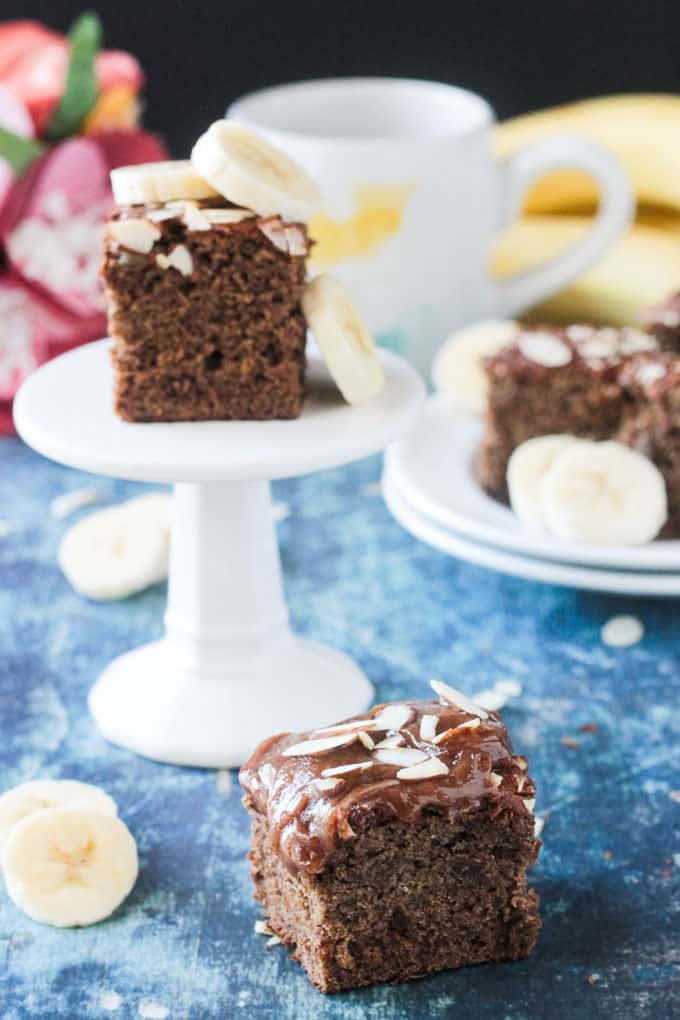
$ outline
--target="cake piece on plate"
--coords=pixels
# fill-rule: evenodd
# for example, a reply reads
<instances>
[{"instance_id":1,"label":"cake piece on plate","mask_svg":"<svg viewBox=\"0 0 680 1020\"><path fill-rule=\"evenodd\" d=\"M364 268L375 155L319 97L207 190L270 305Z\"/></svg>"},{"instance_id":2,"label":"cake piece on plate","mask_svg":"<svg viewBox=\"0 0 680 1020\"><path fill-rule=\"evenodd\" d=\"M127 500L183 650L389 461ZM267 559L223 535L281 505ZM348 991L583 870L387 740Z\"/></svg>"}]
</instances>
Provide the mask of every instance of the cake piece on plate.
<instances>
[{"instance_id":1,"label":"cake piece on plate","mask_svg":"<svg viewBox=\"0 0 680 1020\"><path fill-rule=\"evenodd\" d=\"M628 408L616 438L646 455L658 468L664 479L668 502L668 520L661 537L680 537L680 356L667 353L649 353L639 355L631 360L620 370L620 382L628 395Z\"/></svg>"},{"instance_id":2,"label":"cake piece on plate","mask_svg":"<svg viewBox=\"0 0 680 1020\"><path fill-rule=\"evenodd\" d=\"M440 701L408 701L379 706L362 716L312 733L278 735L262 743L240 772L244 801L252 817L252 877L270 929L290 948L317 988L326 993L383 982L403 981L468 964L524 958L532 949L540 926L537 895L526 885L526 871L534 862L541 844L534 836L534 787L524 758L514 756L506 728L495 714L484 711L451 687L433 682Z\"/></svg>"},{"instance_id":3,"label":"cake piece on plate","mask_svg":"<svg viewBox=\"0 0 680 1020\"><path fill-rule=\"evenodd\" d=\"M509 458L514 450L527 439L550 434L566 434L598 440L612 438L621 425L626 408L626 399L619 377L620 368L633 354L659 348L654 338L633 329L600 328L578 324L563 329L543 328L522 330L513 341L485 361L488 390L484 432L477 465L479 482L490 494L504 501L508 498L506 475Z\"/></svg>"},{"instance_id":4,"label":"cake piece on plate","mask_svg":"<svg viewBox=\"0 0 680 1020\"><path fill-rule=\"evenodd\" d=\"M115 408L121 418L131 421L292 418L299 415L304 397L306 324L301 304L309 245L304 221L320 198L316 186L300 168L258 136L239 125L217 122L197 141L191 161L180 161L119 168L111 173L117 208L107 224L103 272L116 377Z\"/></svg>"},{"instance_id":5,"label":"cake piece on plate","mask_svg":"<svg viewBox=\"0 0 680 1020\"><path fill-rule=\"evenodd\" d=\"M680 354L680 291L660 304L643 310L641 318L646 329L657 341L662 351Z\"/></svg>"}]
</instances>

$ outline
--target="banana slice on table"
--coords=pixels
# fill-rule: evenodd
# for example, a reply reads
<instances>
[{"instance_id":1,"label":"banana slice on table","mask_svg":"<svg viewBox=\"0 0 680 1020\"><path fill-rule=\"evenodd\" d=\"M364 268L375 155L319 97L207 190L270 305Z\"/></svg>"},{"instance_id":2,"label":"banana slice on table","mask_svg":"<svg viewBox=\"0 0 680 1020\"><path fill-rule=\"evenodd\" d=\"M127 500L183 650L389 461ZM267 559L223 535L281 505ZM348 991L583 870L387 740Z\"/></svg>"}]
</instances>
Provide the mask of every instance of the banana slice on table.
<instances>
[{"instance_id":1,"label":"banana slice on table","mask_svg":"<svg viewBox=\"0 0 680 1020\"><path fill-rule=\"evenodd\" d=\"M384 384L384 373L375 345L371 336L344 288L334 277L326 274L314 278L306 286L301 301L304 314L328 369L332 377L348 404L358 405L367 402L379 394Z\"/></svg>"},{"instance_id":2,"label":"banana slice on table","mask_svg":"<svg viewBox=\"0 0 680 1020\"><path fill-rule=\"evenodd\" d=\"M642 545L654 539L667 519L667 496L663 477L655 465L642 454L614 440L598 443L578 443L560 455L546 474L543 489L543 508L547 526L557 537L578 542L608 545Z\"/></svg>"},{"instance_id":3,"label":"banana slice on table","mask_svg":"<svg viewBox=\"0 0 680 1020\"><path fill-rule=\"evenodd\" d=\"M0 796L0 857L10 832L17 823L38 811L58 807L85 808L112 816L117 815L117 805L111 797L98 787L73 780L37 780L25 783L7 791Z\"/></svg>"},{"instance_id":4,"label":"banana slice on table","mask_svg":"<svg viewBox=\"0 0 680 1020\"><path fill-rule=\"evenodd\" d=\"M522 523L533 529L543 530L545 526L543 503L543 487L546 475L559 456L578 442L586 442L569 435L550 434L526 440L515 449L508 462L507 475L507 483L511 507Z\"/></svg>"},{"instance_id":5,"label":"banana slice on table","mask_svg":"<svg viewBox=\"0 0 680 1020\"><path fill-rule=\"evenodd\" d=\"M58 562L68 581L78 593L95 600L103 601L124 598L164 579L167 575L170 532L171 498L169 494L151 493L88 515L66 532L59 547Z\"/></svg>"},{"instance_id":6,"label":"banana slice on table","mask_svg":"<svg viewBox=\"0 0 680 1020\"><path fill-rule=\"evenodd\" d=\"M232 121L221 120L215 122L197 141L192 151L191 160L197 174L204 178L231 202L252 210L262 217L277 215L288 221L307 221L322 201L318 187L308 174L287 156L249 128Z\"/></svg>"},{"instance_id":7,"label":"banana slice on table","mask_svg":"<svg viewBox=\"0 0 680 1020\"><path fill-rule=\"evenodd\" d=\"M166 202L183 199L198 199L215 197L218 193L209 183L198 175L189 160L175 160L121 167L111 171L111 182L114 198L117 204L121 205L151 202Z\"/></svg>"},{"instance_id":8,"label":"banana slice on table","mask_svg":"<svg viewBox=\"0 0 680 1020\"><path fill-rule=\"evenodd\" d=\"M138 874L138 858L135 840L120 818L85 809L51 808L33 814L16 824L9 835L4 848L2 863L8 895L17 906L35 921L59 927L83 926L93 924L109 916L132 890Z\"/></svg>"},{"instance_id":9,"label":"banana slice on table","mask_svg":"<svg viewBox=\"0 0 680 1020\"><path fill-rule=\"evenodd\" d=\"M436 390L445 395L454 407L476 412L483 412L486 404L487 394L487 382L482 363L483 358L495 354L514 339L520 329L516 321L505 319L490 319L481 321L456 331L450 335L435 356L432 371L432 380Z\"/></svg>"}]
</instances>

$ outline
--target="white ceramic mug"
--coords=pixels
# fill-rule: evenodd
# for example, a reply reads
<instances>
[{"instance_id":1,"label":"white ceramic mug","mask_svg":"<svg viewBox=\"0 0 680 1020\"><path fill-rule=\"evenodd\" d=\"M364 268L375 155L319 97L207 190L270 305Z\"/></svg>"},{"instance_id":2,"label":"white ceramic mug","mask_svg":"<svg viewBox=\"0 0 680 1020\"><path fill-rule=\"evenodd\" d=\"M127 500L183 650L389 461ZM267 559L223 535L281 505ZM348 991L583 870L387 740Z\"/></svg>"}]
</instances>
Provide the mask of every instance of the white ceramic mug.
<instances>
[{"instance_id":1,"label":"white ceramic mug","mask_svg":"<svg viewBox=\"0 0 680 1020\"><path fill-rule=\"evenodd\" d=\"M277 86L247 95L232 104L227 115L257 129L306 168L321 185L325 209L309 226L319 240L310 263L312 272L330 270L346 284L378 340L405 353L422 369L427 369L434 352L450 330L482 317L512 315L557 291L586 270L623 232L632 217L633 199L626 175L614 158L598 145L577 137L557 136L536 142L501 162L492 155L493 112L486 101L471 92L441 83L389 78L351 78L311 81ZM494 235L518 216L526 190L542 174L561 167L581 168L594 178L601 191L600 209L588 234L557 257L527 273L495 282L489 275L488 258Z\"/></svg>"}]
</instances>

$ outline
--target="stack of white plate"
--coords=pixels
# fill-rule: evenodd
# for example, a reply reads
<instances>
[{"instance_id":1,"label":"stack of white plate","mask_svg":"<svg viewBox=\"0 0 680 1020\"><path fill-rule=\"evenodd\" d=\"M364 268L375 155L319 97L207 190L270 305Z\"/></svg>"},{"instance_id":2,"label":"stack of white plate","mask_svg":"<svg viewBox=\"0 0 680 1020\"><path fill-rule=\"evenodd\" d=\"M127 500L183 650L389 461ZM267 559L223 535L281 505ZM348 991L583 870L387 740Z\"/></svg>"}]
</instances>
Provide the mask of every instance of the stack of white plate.
<instances>
[{"instance_id":1,"label":"stack of white plate","mask_svg":"<svg viewBox=\"0 0 680 1020\"><path fill-rule=\"evenodd\" d=\"M423 541L455 557L519 577L585 589L641 595L680 596L680 541L659 540L644 546L628 547L575 544L524 529L510 509L487 496L477 481L474 468L483 425L478 418L453 413L442 397L432 396L426 402L424 414L415 428L386 452L383 492L389 510L405 528Z\"/></svg>"}]
</instances>

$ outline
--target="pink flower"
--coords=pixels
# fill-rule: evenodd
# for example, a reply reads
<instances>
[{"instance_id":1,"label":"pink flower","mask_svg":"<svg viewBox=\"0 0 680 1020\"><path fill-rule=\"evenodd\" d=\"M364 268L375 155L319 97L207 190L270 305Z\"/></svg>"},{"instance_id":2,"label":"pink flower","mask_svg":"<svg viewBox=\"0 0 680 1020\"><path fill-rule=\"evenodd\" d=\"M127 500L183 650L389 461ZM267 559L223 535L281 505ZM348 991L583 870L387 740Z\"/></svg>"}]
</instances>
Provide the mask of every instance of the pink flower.
<instances>
[{"instance_id":1,"label":"pink flower","mask_svg":"<svg viewBox=\"0 0 680 1020\"><path fill-rule=\"evenodd\" d=\"M36 22L26 20L8 22L0 26L0 82L24 103L30 114L38 136L42 135L63 92L68 61L68 47L65 37ZM134 57L122 51L103 51L97 56L96 67L99 94L103 95L111 89L125 87L136 93L141 89L144 79L142 69Z\"/></svg>"},{"instance_id":2,"label":"pink flower","mask_svg":"<svg viewBox=\"0 0 680 1020\"><path fill-rule=\"evenodd\" d=\"M21 380L35 365L71 347L104 335L107 326L98 275L104 219L113 205L108 173L115 166L165 159L165 149L152 135L129 131L72 138L53 147L12 184L0 209L0 270L0 402L10 400ZM0 407L0 433L3 429L3 413ZM5 432L9 423L5 408Z\"/></svg>"}]
</instances>

